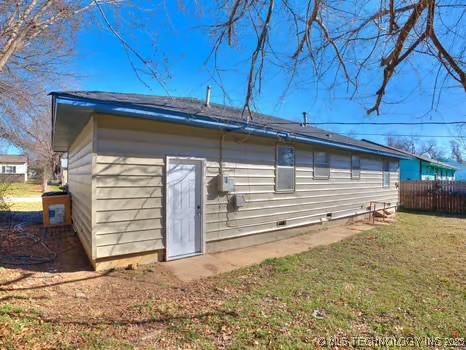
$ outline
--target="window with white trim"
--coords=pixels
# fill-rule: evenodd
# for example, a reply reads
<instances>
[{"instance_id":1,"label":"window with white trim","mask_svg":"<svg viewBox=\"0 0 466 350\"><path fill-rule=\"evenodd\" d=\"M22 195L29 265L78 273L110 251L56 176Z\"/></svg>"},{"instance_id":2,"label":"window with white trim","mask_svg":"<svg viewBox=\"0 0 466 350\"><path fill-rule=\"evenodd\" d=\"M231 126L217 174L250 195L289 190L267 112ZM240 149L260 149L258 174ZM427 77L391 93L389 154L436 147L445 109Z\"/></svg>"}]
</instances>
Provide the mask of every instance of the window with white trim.
<instances>
[{"instance_id":1,"label":"window with white trim","mask_svg":"<svg viewBox=\"0 0 466 350\"><path fill-rule=\"evenodd\" d=\"M388 160L384 160L383 163L383 187L386 188L390 187L390 163Z\"/></svg>"},{"instance_id":2,"label":"window with white trim","mask_svg":"<svg viewBox=\"0 0 466 350\"><path fill-rule=\"evenodd\" d=\"M314 178L319 179L329 179L330 175L330 158L328 153L326 152L314 152Z\"/></svg>"},{"instance_id":3,"label":"window with white trim","mask_svg":"<svg viewBox=\"0 0 466 350\"><path fill-rule=\"evenodd\" d=\"M295 189L295 151L294 147L285 145L276 145L276 178L275 187L277 192L293 192Z\"/></svg>"},{"instance_id":4,"label":"window with white trim","mask_svg":"<svg viewBox=\"0 0 466 350\"><path fill-rule=\"evenodd\" d=\"M2 173L9 174L15 174L16 172L16 166L11 166L6 165L2 166Z\"/></svg>"},{"instance_id":5,"label":"window with white trim","mask_svg":"<svg viewBox=\"0 0 466 350\"><path fill-rule=\"evenodd\" d=\"M354 179L360 179L360 157L355 155L352 155L351 158L351 178Z\"/></svg>"}]
</instances>

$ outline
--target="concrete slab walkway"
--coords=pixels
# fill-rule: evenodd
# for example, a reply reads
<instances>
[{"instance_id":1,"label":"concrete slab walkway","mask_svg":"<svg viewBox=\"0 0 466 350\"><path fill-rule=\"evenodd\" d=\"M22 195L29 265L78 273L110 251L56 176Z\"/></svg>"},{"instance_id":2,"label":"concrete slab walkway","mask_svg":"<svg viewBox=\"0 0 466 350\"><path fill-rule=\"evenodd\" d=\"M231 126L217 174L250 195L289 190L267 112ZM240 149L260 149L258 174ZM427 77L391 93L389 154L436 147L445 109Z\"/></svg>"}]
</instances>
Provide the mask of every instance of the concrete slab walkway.
<instances>
[{"instance_id":1,"label":"concrete slab walkway","mask_svg":"<svg viewBox=\"0 0 466 350\"><path fill-rule=\"evenodd\" d=\"M260 263L266 259L270 258L274 258L297 254L318 246L328 245L342 240L364 231L374 228L376 226L362 222L349 225L332 227L287 239L244 248L215 253L207 254L200 256L167 262L161 264L179 279L186 282L226 272L243 267Z\"/></svg>"}]
</instances>

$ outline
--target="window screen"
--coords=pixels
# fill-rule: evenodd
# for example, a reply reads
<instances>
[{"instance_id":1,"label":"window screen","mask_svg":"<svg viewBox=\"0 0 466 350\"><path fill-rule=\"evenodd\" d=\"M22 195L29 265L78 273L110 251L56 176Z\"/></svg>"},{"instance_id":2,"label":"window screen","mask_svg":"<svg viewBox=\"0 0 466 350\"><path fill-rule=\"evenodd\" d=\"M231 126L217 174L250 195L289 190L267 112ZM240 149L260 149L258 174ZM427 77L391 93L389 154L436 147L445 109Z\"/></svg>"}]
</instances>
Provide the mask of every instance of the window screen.
<instances>
[{"instance_id":1,"label":"window screen","mask_svg":"<svg viewBox=\"0 0 466 350\"><path fill-rule=\"evenodd\" d=\"M384 160L383 163L383 187L390 187L390 175L389 166L389 162L388 160Z\"/></svg>"},{"instance_id":2,"label":"window screen","mask_svg":"<svg viewBox=\"0 0 466 350\"><path fill-rule=\"evenodd\" d=\"M354 179L360 179L360 157L358 156L352 155L351 160L351 178Z\"/></svg>"},{"instance_id":3,"label":"window screen","mask_svg":"<svg viewBox=\"0 0 466 350\"><path fill-rule=\"evenodd\" d=\"M294 191L295 187L295 151L293 147L289 146L277 145L276 156L276 191Z\"/></svg>"},{"instance_id":4,"label":"window screen","mask_svg":"<svg viewBox=\"0 0 466 350\"><path fill-rule=\"evenodd\" d=\"M329 161L329 157L328 153L324 152L315 152L314 155L314 177L318 179L328 179L330 175Z\"/></svg>"},{"instance_id":5,"label":"window screen","mask_svg":"<svg viewBox=\"0 0 466 350\"><path fill-rule=\"evenodd\" d=\"M2 166L2 172L8 174L12 174L16 173L16 166Z\"/></svg>"}]
</instances>

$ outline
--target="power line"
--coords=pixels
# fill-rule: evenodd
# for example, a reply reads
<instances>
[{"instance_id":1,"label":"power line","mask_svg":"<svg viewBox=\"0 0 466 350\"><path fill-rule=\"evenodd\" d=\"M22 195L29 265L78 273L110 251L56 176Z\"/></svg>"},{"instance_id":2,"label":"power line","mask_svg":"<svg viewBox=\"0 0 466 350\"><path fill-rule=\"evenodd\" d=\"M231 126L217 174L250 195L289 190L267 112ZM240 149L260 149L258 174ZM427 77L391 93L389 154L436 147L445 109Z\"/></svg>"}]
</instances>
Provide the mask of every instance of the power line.
<instances>
[{"instance_id":1,"label":"power line","mask_svg":"<svg viewBox=\"0 0 466 350\"><path fill-rule=\"evenodd\" d=\"M343 132L338 132L326 130L317 131L305 130L305 133L301 133L304 135L308 135L312 134L330 137L333 135L341 135L345 136L350 137L354 135L365 136L384 136L403 137L426 138L466 138L466 135L435 135L429 134L431 135L411 134L395 134L387 132L388 133L362 133L349 131Z\"/></svg>"},{"instance_id":2,"label":"power line","mask_svg":"<svg viewBox=\"0 0 466 350\"><path fill-rule=\"evenodd\" d=\"M312 131L312 129L306 129L303 127L304 132L299 134L308 135L312 134L319 135L323 135L327 137L331 137L333 135L343 135L349 137L353 135L366 136L384 136L403 137L426 138L466 138L466 135L435 135L429 134L431 135L419 134L396 134L388 132L382 133L362 133L350 131L333 131L321 129L318 131ZM266 128L268 126L263 126Z\"/></svg>"},{"instance_id":3,"label":"power line","mask_svg":"<svg viewBox=\"0 0 466 350\"><path fill-rule=\"evenodd\" d=\"M326 136L333 135L342 135L350 137L353 135L366 136L385 136L404 137L408 137L421 138L425 137L432 138L465 138L465 135L432 135L410 134L404 134L382 133L366 133L350 132L352 131L346 132L323 131L312 131L306 130L305 134L328 135Z\"/></svg>"},{"instance_id":4,"label":"power line","mask_svg":"<svg viewBox=\"0 0 466 350\"><path fill-rule=\"evenodd\" d=\"M429 138L462 138L466 137L466 136L460 135L419 135L403 134L399 134L379 133L354 133L351 132L347 133L343 133L343 135L349 135L370 136L388 136L401 137L405 137L424 138L422 137Z\"/></svg>"},{"instance_id":5,"label":"power line","mask_svg":"<svg viewBox=\"0 0 466 350\"><path fill-rule=\"evenodd\" d=\"M465 124L466 126L466 121L452 121L450 122L310 122L309 124L310 126L317 125L460 125ZM267 125L283 125L290 124L301 125L303 122L293 122L275 122L267 123Z\"/></svg>"}]
</instances>

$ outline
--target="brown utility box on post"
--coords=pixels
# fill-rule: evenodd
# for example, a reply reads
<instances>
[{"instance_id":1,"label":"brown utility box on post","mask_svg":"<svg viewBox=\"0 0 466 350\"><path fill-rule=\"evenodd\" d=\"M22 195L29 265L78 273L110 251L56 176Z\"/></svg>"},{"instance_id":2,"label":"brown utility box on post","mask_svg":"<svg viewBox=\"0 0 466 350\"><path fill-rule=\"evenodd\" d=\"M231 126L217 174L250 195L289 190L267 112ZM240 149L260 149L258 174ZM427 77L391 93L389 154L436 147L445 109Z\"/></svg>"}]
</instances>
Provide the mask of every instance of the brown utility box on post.
<instances>
[{"instance_id":1,"label":"brown utility box on post","mask_svg":"<svg viewBox=\"0 0 466 350\"><path fill-rule=\"evenodd\" d=\"M62 225L71 225L71 204L70 195L65 192L47 192L42 195L43 213L43 223L45 227L55 226Z\"/></svg>"}]
</instances>

